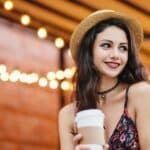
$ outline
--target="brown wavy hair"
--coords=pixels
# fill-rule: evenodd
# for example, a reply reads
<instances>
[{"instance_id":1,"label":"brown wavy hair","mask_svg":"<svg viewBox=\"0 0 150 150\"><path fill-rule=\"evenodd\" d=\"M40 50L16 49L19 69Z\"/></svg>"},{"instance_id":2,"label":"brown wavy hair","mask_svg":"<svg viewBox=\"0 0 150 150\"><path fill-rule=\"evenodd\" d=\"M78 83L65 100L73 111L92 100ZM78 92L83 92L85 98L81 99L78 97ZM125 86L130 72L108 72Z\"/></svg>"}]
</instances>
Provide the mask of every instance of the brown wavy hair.
<instances>
[{"instance_id":1,"label":"brown wavy hair","mask_svg":"<svg viewBox=\"0 0 150 150\"><path fill-rule=\"evenodd\" d=\"M105 20L99 23L87 32L84 37L80 45L79 52L78 50L76 64L77 65L76 80L75 98L77 109L78 111L86 109L95 108L96 108L96 102L98 99L98 97L96 93L97 85L101 80L100 72L98 71L93 62L93 52L92 52L95 39L96 39L97 34L103 31L108 27L113 25L114 26L118 27L124 31L127 37L128 41L128 61L125 67L118 77L118 80L123 83L132 84L140 81L147 80L147 75L143 65L140 61L138 54L139 56L139 51L136 46L134 37L129 29L125 23L121 20L113 18L107 20Z\"/></svg>"}]
</instances>

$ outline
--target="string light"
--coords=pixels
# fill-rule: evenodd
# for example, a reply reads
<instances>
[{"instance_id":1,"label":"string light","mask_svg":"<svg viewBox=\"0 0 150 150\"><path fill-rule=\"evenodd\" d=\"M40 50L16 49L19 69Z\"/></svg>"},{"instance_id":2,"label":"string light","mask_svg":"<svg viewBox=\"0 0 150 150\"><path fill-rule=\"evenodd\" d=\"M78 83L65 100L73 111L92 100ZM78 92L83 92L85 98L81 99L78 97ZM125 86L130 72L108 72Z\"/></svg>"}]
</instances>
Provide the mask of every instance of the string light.
<instances>
[{"instance_id":1,"label":"string light","mask_svg":"<svg viewBox=\"0 0 150 150\"><path fill-rule=\"evenodd\" d=\"M47 74L47 78L50 80L54 80L56 76L54 72L48 72Z\"/></svg>"},{"instance_id":2,"label":"string light","mask_svg":"<svg viewBox=\"0 0 150 150\"><path fill-rule=\"evenodd\" d=\"M74 73L75 67L71 68L67 68L64 70L59 70L56 72L51 72L53 71L48 72L46 76L40 77L39 74L35 73L31 73L29 74L21 71L17 69L13 70L9 73L7 71L7 66L3 64L0 64L0 80L3 81L9 81L14 83L15 82L19 82L27 84L31 84L36 83L41 87L47 87L47 86L52 89L57 89L59 85L62 90L71 90L69 91L73 90L73 84L69 81L67 81L67 79L69 79L73 77ZM57 81L59 80L63 80L65 81ZM66 80L64 80L65 78Z\"/></svg>"},{"instance_id":3,"label":"string light","mask_svg":"<svg viewBox=\"0 0 150 150\"><path fill-rule=\"evenodd\" d=\"M68 68L64 70L64 76L67 78L72 78L73 76L74 75L72 70Z\"/></svg>"},{"instance_id":4,"label":"string light","mask_svg":"<svg viewBox=\"0 0 150 150\"><path fill-rule=\"evenodd\" d=\"M64 90L69 90L70 86L70 82L66 81L63 81L61 84L61 88Z\"/></svg>"},{"instance_id":5,"label":"string light","mask_svg":"<svg viewBox=\"0 0 150 150\"><path fill-rule=\"evenodd\" d=\"M3 81L17 82L17 81L28 84L38 83L40 87L46 87L48 84L50 88L54 89L58 88L59 84L58 80L62 80L65 78L72 78L72 77L74 74L72 69L65 69L64 71L60 70L59 69L56 73L54 72L48 72L46 76L47 77L41 77L41 79L37 73L26 74L28 73L21 72L18 70L13 70L10 74L7 72L7 68L4 64L0 64L0 80ZM20 19L20 22L24 25L29 25L31 21L31 19L29 15L27 14L23 14ZM38 37L43 39L47 37L47 31L45 27L42 27L38 29L37 32ZM55 39L55 43L54 43L57 48L63 48L65 44L64 39L60 37L59 37ZM14 7L13 1L11 0L6 0L4 3L4 8L7 10L12 10ZM72 84L71 83L67 81L64 81L61 83L62 89L67 90L67 89L69 90L70 89L66 87L71 87Z\"/></svg>"},{"instance_id":6,"label":"string light","mask_svg":"<svg viewBox=\"0 0 150 150\"><path fill-rule=\"evenodd\" d=\"M28 77L27 78L26 83L31 84L35 82L36 81L38 80L35 80L34 75L30 74L26 76Z\"/></svg>"},{"instance_id":7,"label":"string light","mask_svg":"<svg viewBox=\"0 0 150 150\"><path fill-rule=\"evenodd\" d=\"M29 25L31 20L29 15L25 14L21 16L21 20L20 20L23 25Z\"/></svg>"},{"instance_id":8,"label":"string light","mask_svg":"<svg viewBox=\"0 0 150 150\"><path fill-rule=\"evenodd\" d=\"M16 70L15 70L11 72L9 78L10 81L13 82L17 82L19 79L21 74L20 71Z\"/></svg>"},{"instance_id":9,"label":"string light","mask_svg":"<svg viewBox=\"0 0 150 150\"><path fill-rule=\"evenodd\" d=\"M9 79L9 74L6 72L2 74L1 75L0 77L2 81L8 81Z\"/></svg>"},{"instance_id":10,"label":"string light","mask_svg":"<svg viewBox=\"0 0 150 150\"><path fill-rule=\"evenodd\" d=\"M5 65L3 64L1 64L0 67L0 73L2 74L6 72L6 70L7 70Z\"/></svg>"},{"instance_id":11,"label":"string light","mask_svg":"<svg viewBox=\"0 0 150 150\"><path fill-rule=\"evenodd\" d=\"M45 39L48 35L47 31L45 27L40 27L37 31L37 36L42 39ZM30 24L31 20L30 16L27 14L23 14L20 19L21 24L26 26ZM60 37L56 38L54 43L57 48L63 48L65 44L64 39ZM9 11L10 10L12 10L14 6L13 1L11 0L6 0L4 3L4 8Z\"/></svg>"},{"instance_id":12,"label":"string light","mask_svg":"<svg viewBox=\"0 0 150 150\"><path fill-rule=\"evenodd\" d=\"M47 32L46 28L42 27L40 27L37 32L38 37L42 39L43 39L47 37Z\"/></svg>"},{"instance_id":13,"label":"string light","mask_svg":"<svg viewBox=\"0 0 150 150\"><path fill-rule=\"evenodd\" d=\"M55 39L55 46L58 48L63 48L64 46L64 39L60 37L59 37Z\"/></svg>"},{"instance_id":14,"label":"string light","mask_svg":"<svg viewBox=\"0 0 150 150\"><path fill-rule=\"evenodd\" d=\"M14 6L12 1L10 0L6 0L4 3L4 8L9 11L13 9Z\"/></svg>"},{"instance_id":15,"label":"string light","mask_svg":"<svg viewBox=\"0 0 150 150\"><path fill-rule=\"evenodd\" d=\"M44 87L46 87L48 84L48 82L46 78L44 77L43 77L39 79L39 86Z\"/></svg>"},{"instance_id":16,"label":"string light","mask_svg":"<svg viewBox=\"0 0 150 150\"><path fill-rule=\"evenodd\" d=\"M64 79L64 72L61 70L60 70L56 72L56 79L60 80Z\"/></svg>"},{"instance_id":17,"label":"string light","mask_svg":"<svg viewBox=\"0 0 150 150\"><path fill-rule=\"evenodd\" d=\"M57 80L51 80L49 83L49 87L53 89L57 89L59 84Z\"/></svg>"},{"instance_id":18,"label":"string light","mask_svg":"<svg viewBox=\"0 0 150 150\"><path fill-rule=\"evenodd\" d=\"M32 82L30 83L36 83L39 79L39 75L36 73L32 73L29 75Z\"/></svg>"},{"instance_id":19,"label":"string light","mask_svg":"<svg viewBox=\"0 0 150 150\"><path fill-rule=\"evenodd\" d=\"M21 73L19 79L21 82L26 83L27 81L27 74L25 73Z\"/></svg>"},{"instance_id":20,"label":"string light","mask_svg":"<svg viewBox=\"0 0 150 150\"><path fill-rule=\"evenodd\" d=\"M45 39L48 35L47 31L45 27L40 27L37 31L37 36L42 39ZM31 20L30 16L27 14L22 14L21 18L20 19L21 24L26 26L30 24ZM12 0L5 0L3 4L4 9L8 10L9 11L13 9L14 8L14 4ZM63 38L61 37L57 37L59 38L56 38L54 43L57 48L63 48L65 44L65 42Z\"/></svg>"}]
</instances>

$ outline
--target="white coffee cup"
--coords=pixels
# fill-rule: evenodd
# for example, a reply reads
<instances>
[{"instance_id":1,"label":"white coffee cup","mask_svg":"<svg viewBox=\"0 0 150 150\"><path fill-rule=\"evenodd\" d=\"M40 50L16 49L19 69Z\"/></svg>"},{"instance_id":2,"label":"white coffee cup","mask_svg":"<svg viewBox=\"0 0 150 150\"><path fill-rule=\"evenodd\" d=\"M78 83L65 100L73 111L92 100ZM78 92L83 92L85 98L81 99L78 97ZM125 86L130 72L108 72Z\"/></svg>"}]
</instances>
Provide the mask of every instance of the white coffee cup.
<instances>
[{"instance_id":1,"label":"white coffee cup","mask_svg":"<svg viewBox=\"0 0 150 150\"><path fill-rule=\"evenodd\" d=\"M104 148L101 146L105 144L104 127L104 114L101 110L97 109L87 109L89 110L84 110L77 113L76 116L75 120L77 124L78 132L82 134L83 136L83 141L82 139L81 144L88 144L90 146L91 150L101 150Z\"/></svg>"}]
</instances>

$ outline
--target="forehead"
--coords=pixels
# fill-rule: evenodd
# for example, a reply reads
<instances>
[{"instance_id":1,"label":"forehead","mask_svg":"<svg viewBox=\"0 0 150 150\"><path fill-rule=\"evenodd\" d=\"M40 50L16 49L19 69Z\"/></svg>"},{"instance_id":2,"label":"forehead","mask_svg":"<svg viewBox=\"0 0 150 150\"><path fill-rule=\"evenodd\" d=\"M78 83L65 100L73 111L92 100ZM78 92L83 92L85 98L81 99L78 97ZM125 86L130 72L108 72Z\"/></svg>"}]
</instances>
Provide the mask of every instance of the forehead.
<instances>
[{"instance_id":1,"label":"forehead","mask_svg":"<svg viewBox=\"0 0 150 150\"><path fill-rule=\"evenodd\" d=\"M102 31L103 32L98 33L96 37L96 41L99 40L97 41L106 40L110 40L116 42L126 42L127 44L128 39L127 41L127 37L125 31L116 26L110 26L106 28Z\"/></svg>"}]
</instances>

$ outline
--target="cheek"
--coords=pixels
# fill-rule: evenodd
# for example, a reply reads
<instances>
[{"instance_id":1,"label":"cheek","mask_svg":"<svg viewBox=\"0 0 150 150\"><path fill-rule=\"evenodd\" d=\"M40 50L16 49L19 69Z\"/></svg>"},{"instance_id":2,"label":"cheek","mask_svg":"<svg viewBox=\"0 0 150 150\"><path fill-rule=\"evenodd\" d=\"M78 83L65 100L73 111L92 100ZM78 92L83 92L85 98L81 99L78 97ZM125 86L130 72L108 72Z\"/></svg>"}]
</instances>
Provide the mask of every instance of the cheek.
<instances>
[{"instance_id":1,"label":"cheek","mask_svg":"<svg viewBox=\"0 0 150 150\"><path fill-rule=\"evenodd\" d=\"M93 52L93 57L95 61L100 61L105 58L105 54L106 55L104 51L98 47L96 47Z\"/></svg>"},{"instance_id":2,"label":"cheek","mask_svg":"<svg viewBox=\"0 0 150 150\"><path fill-rule=\"evenodd\" d=\"M100 62L102 61L100 59L97 55L93 57L94 59L93 60L94 66L98 69L100 64L102 64Z\"/></svg>"},{"instance_id":3,"label":"cheek","mask_svg":"<svg viewBox=\"0 0 150 150\"><path fill-rule=\"evenodd\" d=\"M94 62L95 66L96 64L100 64L101 63L103 58L101 54L100 56L100 53L96 54L94 56Z\"/></svg>"},{"instance_id":4,"label":"cheek","mask_svg":"<svg viewBox=\"0 0 150 150\"><path fill-rule=\"evenodd\" d=\"M128 58L128 54L122 56L122 60L124 64L127 64Z\"/></svg>"}]
</instances>

